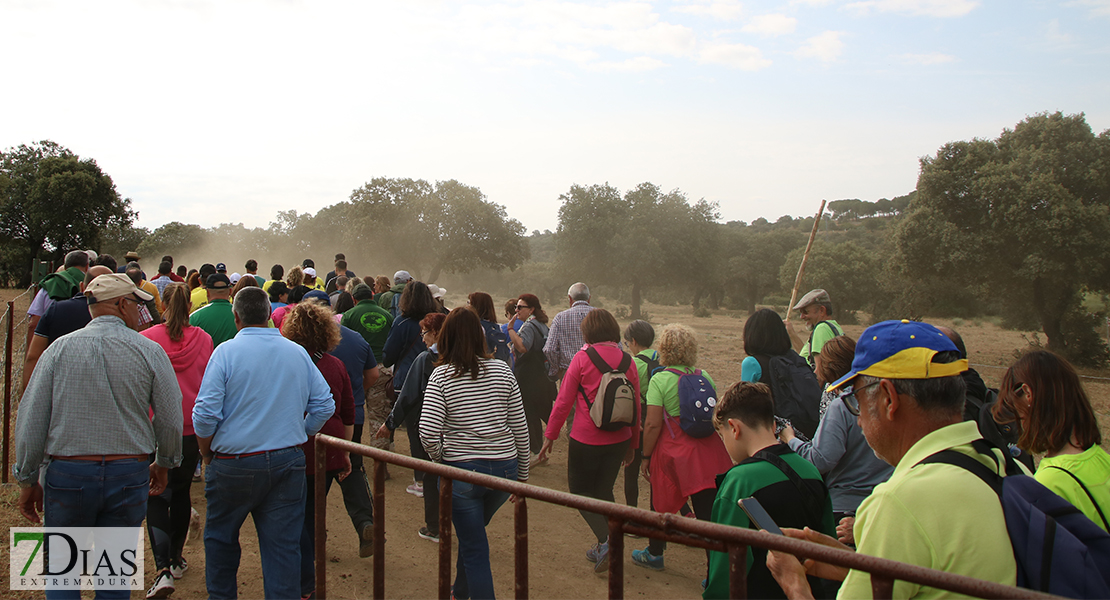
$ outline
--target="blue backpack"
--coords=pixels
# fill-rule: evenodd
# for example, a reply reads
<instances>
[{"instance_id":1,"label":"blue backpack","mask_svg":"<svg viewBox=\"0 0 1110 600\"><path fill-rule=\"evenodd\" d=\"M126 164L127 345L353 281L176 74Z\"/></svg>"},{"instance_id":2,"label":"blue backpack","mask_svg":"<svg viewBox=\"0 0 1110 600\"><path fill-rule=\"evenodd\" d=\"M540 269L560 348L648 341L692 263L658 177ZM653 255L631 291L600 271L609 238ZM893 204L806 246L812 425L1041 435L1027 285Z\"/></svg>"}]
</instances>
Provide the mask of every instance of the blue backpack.
<instances>
[{"instance_id":1,"label":"blue backpack","mask_svg":"<svg viewBox=\"0 0 1110 600\"><path fill-rule=\"evenodd\" d=\"M488 348L495 358L503 361L507 364L510 364L511 357L508 342L508 338L498 325L485 321L481 321L482 326L484 331Z\"/></svg>"},{"instance_id":2,"label":"blue backpack","mask_svg":"<svg viewBox=\"0 0 1110 600\"><path fill-rule=\"evenodd\" d=\"M928 457L917 464L940 463L958 466L976 475L998 495L1001 501L1017 567L1017 585L1029 589L1072 598L1110 598L1110 535L1067 501L1024 473L1006 450L1000 448L1006 461L1006 476L1002 477L974 458L953 450L944 450ZM981 439L972 443L979 453L989 456L997 462L997 457L993 451L997 446Z\"/></svg>"},{"instance_id":3,"label":"blue backpack","mask_svg":"<svg viewBox=\"0 0 1110 600\"><path fill-rule=\"evenodd\" d=\"M713 434L715 430L712 420L714 411L717 401L717 393L713 386L698 368L692 373L686 373L670 367L664 370L679 375L678 388L680 415L680 427L689 436L695 438L704 438Z\"/></svg>"}]
</instances>

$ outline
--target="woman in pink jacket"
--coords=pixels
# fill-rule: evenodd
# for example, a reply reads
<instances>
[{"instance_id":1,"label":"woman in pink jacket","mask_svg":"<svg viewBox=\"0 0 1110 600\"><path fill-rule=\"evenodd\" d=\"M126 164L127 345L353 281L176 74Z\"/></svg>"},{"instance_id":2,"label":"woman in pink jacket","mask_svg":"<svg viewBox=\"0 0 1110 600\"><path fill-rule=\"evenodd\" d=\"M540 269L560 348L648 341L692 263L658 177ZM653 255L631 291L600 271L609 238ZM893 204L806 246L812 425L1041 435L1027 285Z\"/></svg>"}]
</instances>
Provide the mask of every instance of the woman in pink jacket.
<instances>
[{"instance_id":1,"label":"woman in pink jacket","mask_svg":"<svg viewBox=\"0 0 1110 600\"><path fill-rule=\"evenodd\" d=\"M161 495L149 497L148 504L147 525L157 569L157 575L147 597L165 597L174 591L173 581L182 577L189 566L182 555L191 515L190 487L199 456L198 446L192 423L193 408L208 361L213 351L213 339L201 328L188 324L191 305L189 289L186 284L174 283L167 286L162 293L164 307L163 322L140 333L163 347L173 365L182 394L183 434L183 459L179 466L170 470L167 488Z\"/></svg>"},{"instance_id":2,"label":"woman in pink jacket","mask_svg":"<svg viewBox=\"0 0 1110 600\"><path fill-rule=\"evenodd\" d=\"M546 460L573 405L576 414L569 433L568 462L568 486L571 493L613 502L613 486L621 467L631 463L640 439L640 401L635 402L635 417L632 425L611 432L598 429L590 417L590 406L599 391L602 373L588 354L594 353L612 369L617 369L626 358L628 367L625 373L634 388L634 399L640 399L638 371L635 362L620 347L620 327L613 315L604 309L593 309L582 321L581 328L586 344L573 358L564 376L544 435L546 439L535 462L540 463ZM608 523L606 517L592 512L580 511L596 537L598 543L586 552L587 559L595 565L595 572L604 572L609 562Z\"/></svg>"}]
</instances>

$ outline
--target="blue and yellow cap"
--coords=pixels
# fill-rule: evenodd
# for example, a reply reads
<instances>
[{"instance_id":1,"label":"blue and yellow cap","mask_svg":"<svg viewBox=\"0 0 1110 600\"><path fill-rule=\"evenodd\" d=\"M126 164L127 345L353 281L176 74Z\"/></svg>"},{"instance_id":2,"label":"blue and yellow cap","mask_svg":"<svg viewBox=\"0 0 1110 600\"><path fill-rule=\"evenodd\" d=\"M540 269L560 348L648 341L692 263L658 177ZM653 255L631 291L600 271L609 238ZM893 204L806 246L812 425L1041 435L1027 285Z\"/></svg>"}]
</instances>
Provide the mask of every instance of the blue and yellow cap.
<instances>
[{"instance_id":1,"label":"blue and yellow cap","mask_svg":"<svg viewBox=\"0 0 1110 600\"><path fill-rule=\"evenodd\" d=\"M867 328L858 341L850 372L829 386L830 391L839 389L858 375L866 375L879 378L900 379L924 379L946 377L956 375L969 369L967 358L948 363L932 363L933 356L939 352L948 351L957 351L955 344L937 328L927 323L907 320L892 320L878 323Z\"/></svg>"}]
</instances>

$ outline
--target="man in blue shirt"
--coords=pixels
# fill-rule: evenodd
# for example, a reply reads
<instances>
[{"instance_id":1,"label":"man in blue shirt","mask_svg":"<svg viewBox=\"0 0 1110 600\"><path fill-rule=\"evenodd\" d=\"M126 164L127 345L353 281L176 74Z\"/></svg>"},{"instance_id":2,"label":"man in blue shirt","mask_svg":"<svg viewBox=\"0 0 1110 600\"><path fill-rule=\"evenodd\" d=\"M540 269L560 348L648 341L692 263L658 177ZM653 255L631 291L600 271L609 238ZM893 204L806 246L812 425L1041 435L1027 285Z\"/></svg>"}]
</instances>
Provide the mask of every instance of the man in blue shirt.
<instances>
[{"instance_id":1,"label":"man in blue shirt","mask_svg":"<svg viewBox=\"0 0 1110 600\"><path fill-rule=\"evenodd\" d=\"M236 577L240 559L239 530L248 514L252 516L258 535L266 598L300 598L300 537L305 507L305 458L300 446L319 430L336 409L329 385L302 347L282 337L278 329L266 328L270 315L270 301L262 288L248 287L236 294L233 309L238 334L215 349L208 365L193 411L193 423L206 472L207 521L204 534L207 590L211 598L237 598Z\"/></svg>"}]
</instances>

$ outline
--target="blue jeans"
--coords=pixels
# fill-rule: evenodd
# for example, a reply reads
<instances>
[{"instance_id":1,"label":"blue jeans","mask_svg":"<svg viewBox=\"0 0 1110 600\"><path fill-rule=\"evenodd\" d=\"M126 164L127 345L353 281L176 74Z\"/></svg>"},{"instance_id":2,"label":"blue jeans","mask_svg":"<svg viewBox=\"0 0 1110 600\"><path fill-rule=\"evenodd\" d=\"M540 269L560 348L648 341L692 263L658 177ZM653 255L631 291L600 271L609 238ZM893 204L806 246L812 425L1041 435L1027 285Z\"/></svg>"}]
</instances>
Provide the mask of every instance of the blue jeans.
<instances>
[{"instance_id":1,"label":"blue jeans","mask_svg":"<svg viewBox=\"0 0 1110 600\"><path fill-rule=\"evenodd\" d=\"M149 489L149 463L145 460L123 460L107 462L91 461L61 461L51 461L47 469L44 491L44 526L49 527L140 527L145 516ZM48 599L80 599L80 590L48 590L44 593ZM95 598L130 598L129 590L97 590Z\"/></svg>"},{"instance_id":2,"label":"blue jeans","mask_svg":"<svg viewBox=\"0 0 1110 600\"><path fill-rule=\"evenodd\" d=\"M456 480L452 489L452 518L459 546L453 594L458 600L481 599L491 599L495 597L489 557L489 547L485 529L495 513L509 497L509 493L490 489ZM462 469L514 480L517 476L517 459L503 460L475 460L444 464Z\"/></svg>"},{"instance_id":3,"label":"blue jeans","mask_svg":"<svg viewBox=\"0 0 1110 600\"><path fill-rule=\"evenodd\" d=\"M266 598L300 598L300 537L305 507L305 457L299 446L243 458L227 459L214 458L205 471L206 481L207 518L204 537L207 587L210 598L237 598L237 573L241 555L239 532L248 514L252 516L257 531Z\"/></svg>"}]
</instances>

